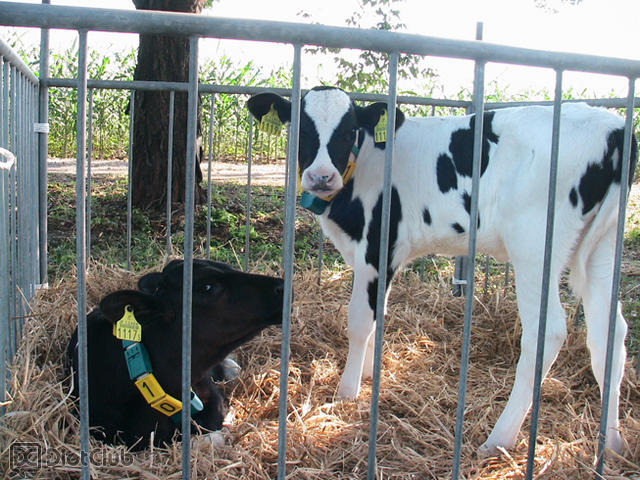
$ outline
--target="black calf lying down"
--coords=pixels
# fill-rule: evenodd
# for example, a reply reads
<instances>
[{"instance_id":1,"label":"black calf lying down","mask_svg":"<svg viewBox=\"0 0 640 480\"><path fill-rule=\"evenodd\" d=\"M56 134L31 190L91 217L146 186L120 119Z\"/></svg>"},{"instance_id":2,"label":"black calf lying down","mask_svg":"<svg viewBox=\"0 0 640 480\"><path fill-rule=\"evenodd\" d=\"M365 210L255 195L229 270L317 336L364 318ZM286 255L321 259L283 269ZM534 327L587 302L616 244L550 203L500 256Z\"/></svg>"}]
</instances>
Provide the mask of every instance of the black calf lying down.
<instances>
[{"instance_id":1,"label":"black calf lying down","mask_svg":"<svg viewBox=\"0 0 640 480\"><path fill-rule=\"evenodd\" d=\"M154 445L160 445L171 440L181 425L181 353L183 260L171 261L161 272L147 274L139 280L140 291L124 290L107 295L88 316L88 356L89 420L93 436L109 443L123 443L135 450L145 449L149 444L150 433L154 432ZM256 335L265 327L282 323L283 281L278 278L242 273L223 263L195 259L193 266L192 363L191 374L194 397L191 403L192 418L199 425L209 430L219 430L227 410L225 398L212 379L222 375L220 364L231 351ZM68 345L68 356L73 369L74 393L77 393L78 352L76 329ZM141 327L131 326L132 314ZM136 337L139 330L141 338Z\"/></svg>"}]
</instances>

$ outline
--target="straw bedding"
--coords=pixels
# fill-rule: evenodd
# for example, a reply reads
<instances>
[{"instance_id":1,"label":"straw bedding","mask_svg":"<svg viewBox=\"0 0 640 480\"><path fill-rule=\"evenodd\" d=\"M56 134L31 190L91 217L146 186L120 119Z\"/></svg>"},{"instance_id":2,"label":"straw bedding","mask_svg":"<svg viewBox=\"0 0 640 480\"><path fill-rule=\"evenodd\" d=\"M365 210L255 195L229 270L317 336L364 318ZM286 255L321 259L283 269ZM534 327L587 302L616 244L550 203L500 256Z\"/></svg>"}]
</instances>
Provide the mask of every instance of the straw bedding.
<instances>
[{"instance_id":1,"label":"straw bedding","mask_svg":"<svg viewBox=\"0 0 640 480\"><path fill-rule=\"evenodd\" d=\"M423 283L411 273L397 278L390 298L382 376L377 471L379 479L449 479L453 449L464 300L452 297L444 281ZM321 288L316 283L316 272L305 271L297 273L292 332L287 456L289 479L360 479L366 477L371 383L366 381L359 401L337 402L335 392L346 356L346 317L352 273L345 271L325 272ZM64 350L76 322L75 279L70 278L41 293L33 306L34 314L25 325L24 338L13 366L13 396L0 429L0 470L2 478L16 476L9 462L10 445L15 442L32 442L41 448L43 466L23 469L21 478L57 479L78 478L79 424L69 393L69 380L63 364ZM213 479L271 479L276 477L280 350L281 331L272 327L237 352L243 370L238 378L224 385L233 412L224 431L224 445L216 445L203 436L194 437L192 453L193 477ZM499 289L487 295L479 295L475 309L461 476L466 479L523 479L526 463L528 421L514 450L488 459L476 458L475 449L483 442L502 409L511 387L520 344L513 294ZM569 338L544 386L536 465L537 479L571 479L592 478L600 409L598 388L588 366L588 356L581 327L570 327ZM181 452L179 444L135 453L101 444L92 439L93 478L107 479L126 478L157 479L181 478ZM621 402L622 429L629 446L622 457L611 457L605 469L607 479L640 478L640 397L638 376L629 362L625 373ZM94 305L107 292L135 285L135 278L129 273L93 264L89 277L89 305Z\"/></svg>"}]
</instances>

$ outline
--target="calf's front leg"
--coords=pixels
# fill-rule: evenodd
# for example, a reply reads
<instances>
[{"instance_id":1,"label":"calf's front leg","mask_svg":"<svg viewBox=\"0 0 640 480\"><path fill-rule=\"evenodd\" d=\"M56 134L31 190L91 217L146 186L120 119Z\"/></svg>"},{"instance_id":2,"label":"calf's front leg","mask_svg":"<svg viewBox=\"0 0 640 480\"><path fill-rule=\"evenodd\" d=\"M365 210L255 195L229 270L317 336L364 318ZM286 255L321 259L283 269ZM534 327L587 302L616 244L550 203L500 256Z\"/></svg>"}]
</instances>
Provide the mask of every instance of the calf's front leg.
<instances>
[{"instance_id":1,"label":"calf's front leg","mask_svg":"<svg viewBox=\"0 0 640 480\"><path fill-rule=\"evenodd\" d=\"M348 330L349 348L344 371L342 375L337 396L344 399L354 399L359 395L364 367L368 376L372 374L373 353L367 354L370 339L374 337L374 312L369 303L368 285L375 282L377 274L372 267L368 266L361 269L355 268L352 294L349 306L348 319ZM365 356L369 365L365 365Z\"/></svg>"}]
</instances>

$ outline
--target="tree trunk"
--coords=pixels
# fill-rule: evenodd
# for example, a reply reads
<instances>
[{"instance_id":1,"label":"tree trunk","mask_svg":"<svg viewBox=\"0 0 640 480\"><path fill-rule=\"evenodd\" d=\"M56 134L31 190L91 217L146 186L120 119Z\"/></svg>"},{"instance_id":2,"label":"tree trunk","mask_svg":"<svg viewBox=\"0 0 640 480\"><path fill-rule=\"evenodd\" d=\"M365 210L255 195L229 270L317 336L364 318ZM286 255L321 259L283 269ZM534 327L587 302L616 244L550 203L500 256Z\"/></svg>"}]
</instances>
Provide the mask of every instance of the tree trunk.
<instances>
[{"instance_id":1,"label":"tree trunk","mask_svg":"<svg viewBox=\"0 0 640 480\"><path fill-rule=\"evenodd\" d=\"M162 92L138 90L135 94L132 159L132 197L133 205L142 209L162 209L166 203L166 192L169 122L169 92ZM187 82L189 74L189 38L174 36L144 35L140 34L138 60L134 75L134 80L147 80ZM187 93L176 92L175 100L173 140L172 202L184 203L186 187L185 182L186 174L185 170L187 146ZM136 9L200 13L206 0L133 0ZM202 177L199 161L203 154L202 142L198 141L196 148L196 172L195 201L200 204L204 198L204 193L200 184ZM202 131L199 108L197 134L200 141Z\"/></svg>"}]
</instances>

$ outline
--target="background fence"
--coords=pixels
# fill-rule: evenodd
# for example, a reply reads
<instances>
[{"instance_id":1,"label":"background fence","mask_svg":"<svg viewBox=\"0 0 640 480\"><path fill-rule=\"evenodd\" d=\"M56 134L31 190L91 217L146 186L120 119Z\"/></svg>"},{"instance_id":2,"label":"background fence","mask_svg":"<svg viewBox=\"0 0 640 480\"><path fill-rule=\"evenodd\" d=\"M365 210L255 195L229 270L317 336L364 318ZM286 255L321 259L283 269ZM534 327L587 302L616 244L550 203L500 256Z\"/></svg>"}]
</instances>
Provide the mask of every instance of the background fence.
<instances>
[{"instance_id":1,"label":"background fence","mask_svg":"<svg viewBox=\"0 0 640 480\"><path fill-rule=\"evenodd\" d=\"M14 355L21 338L24 320L29 311L29 304L41 282L40 271L40 204L37 200L40 194L40 185L38 154L38 113L39 83L37 78L18 56L0 41L0 246L0 403L6 400L5 365Z\"/></svg>"}]
</instances>

